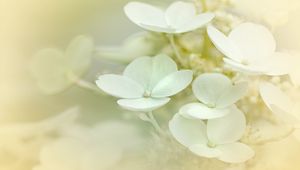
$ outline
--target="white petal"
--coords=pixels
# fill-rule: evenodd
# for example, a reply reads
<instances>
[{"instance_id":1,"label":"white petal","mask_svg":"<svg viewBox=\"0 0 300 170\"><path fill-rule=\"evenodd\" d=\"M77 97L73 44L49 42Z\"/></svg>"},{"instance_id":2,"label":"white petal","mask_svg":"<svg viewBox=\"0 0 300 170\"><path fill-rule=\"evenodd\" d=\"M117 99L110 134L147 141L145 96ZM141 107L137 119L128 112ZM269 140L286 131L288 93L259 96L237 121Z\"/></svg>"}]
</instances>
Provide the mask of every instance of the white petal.
<instances>
[{"instance_id":1,"label":"white petal","mask_svg":"<svg viewBox=\"0 0 300 170\"><path fill-rule=\"evenodd\" d=\"M244 82L240 82L242 83L235 84L235 85L230 87L225 91L224 92L217 101L216 106L218 108L224 108L229 106L235 103L245 95L247 91L248 87L248 83Z\"/></svg>"},{"instance_id":2,"label":"white petal","mask_svg":"<svg viewBox=\"0 0 300 170\"><path fill-rule=\"evenodd\" d=\"M124 108L129 110L136 111L141 111L146 112L154 110L166 104L170 101L170 98L161 98L157 99L153 98L141 98L137 99L121 99L117 101L118 104Z\"/></svg>"},{"instance_id":3,"label":"white petal","mask_svg":"<svg viewBox=\"0 0 300 170\"><path fill-rule=\"evenodd\" d=\"M239 108L233 107L230 113L223 117L215 119L211 119L207 121L207 134L210 141L216 144L220 144L231 143L239 140L242 136L245 131L246 127L246 120L244 114L238 109Z\"/></svg>"},{"instance_id":4,"label":"white petal","mask_svg":"<svg viewBox=\"0 0 300 170\"><path fill-rule=\"evenodd\" d=\"M170 131L176 140L183 145L187 147L189 147L195 144L207 144L206 127L203 121L199 120L189 119L185 118L179 114L175 114L173 118L171 119L169 123L169 127Z\"/></svg>"},{"instance_id":5,"label":"white petal","mask_svg":"<svg viewBox=\"0 0 300 170\"><path fill-rule=\"evenodd\" d=\"M231 80L225 76L221 74L215 73L206 73L199 76L194 80L193 85L193 91L195 96L202 102L213 107L216 106L216 103L218 99L224 92L228 87L232 86Z\"/></svg>"},{"instance_id":6,"label":"white petal","mask_svg":"<svg viewBox=\"0 0 300 170\"><path fill-rule=\"evenodd\" d=\"M158 82L165 78L167 76L177 71L177 66L175 62L168 56L164 54L158 54L160 55L156 55L153 59L153 64L150 87L149 87L150 89L148 90L150 90L156 86Z\"/></svg>"},{"instance_id":7,"label":"white petal","mask_svg":"<svg viewBox=\"0 0 300 170\"><path fill-rule=\"evenodd\" d=\"M247 61L256 61L263 60L266 58L270 57L275 51L276 47L276 43L273 36L269 30L265 27L261 25L250 23L243 23L233 29L233 31L229 34L228 38L236 44L241 51L244 57Z\"/></svg>"},{"instance_id":8,"label":"white petal","mask_svg":"<svg viewBox=\"0 0 300 170\"><path fill-rule=\"evenodd\" d=\"M223 58L224 62L225 62L225 66L235 71L244 73L252 75L256 75L265 74L269 71L268 70L265 66L258 65L257 63L251 63L247 65L245 65L239 62L237 62L233 60L227 58Z\"/></svg>"},{"instance_id":9,"label":"white petal","mask_svg":"<svg viewBox=\"0 0 300 170\"><path fill-rule=\"evenodd\" d=\"M279 52L276 52L271 56L269 61L265 63L265 67L267 68L267 73L265 74L273 76L282 75L288 74L290 65L289 64L287 61L290 56L288 54Z\"/></svg>"},{"instance_id":10,"label":"white petal","mask_svg":"<svg viewBox=\"0 0 300 170\"><path fill-rule=\"evenodd\" d=\"M174 28L178 28L186 24L187 20L188 20L196 15L196 11L195 7L193 3L179 1L172 3L167 9L165 13L165 17L168 25L169 25Z\"/></svg>"},{"instance_id":11,"label":"white petal","mask_svg":"<svg viewBox=\"0 0 300 170\"><path fill-rule=\"evenodd\" d=\"M238 62L240 62L242 59L242 55L237 46L221 32L214 27L212 26L208 26L207 28L207 32L211 40L218 50L224 54L225 56L230 58Z\"/></svg>"},{"instance_id":12,"label":"white petal","mask_svg":"<svg viewBox=\"0 0 300 170\"><path fill-rule=\"evenodd\" d=\"M74 38L66 50L66 57L67 63L72 71L72 72L78 76L79 76L85 72L89 66L91 61L92 54L94 50L94 44L92 38L85 36L79 36L75 38Z\"/></svg>"},{"instance_id":13,"label":"white petal","mask_svg":"<svg viewBox=\"0 0 300 170\"><path fill-rule=\"evenodd\" d=\"M146 29L150 29L151 30L151 28L147 27L144 26L146 25L155 26L165 28L167 28L167 26L164 15L164 11L163 10L145 3L139 2L129 2L124 8L125 13L130 20L136 24ZM157 30L153 30L151 31L156 31Z\"/></svg>"},{"instance_id":14,"label":"white petal","mask_svg":"<svg viewBox=\"0 0 300 170\"><path fill-rule=\"evenodd\" d=\"M196 145L191 145L193 146L189 147L190 151L191 151L195 154L202 157L213 158L219 157L222 153L218 148L213 148L209 147L205 144L198 144Z\"/></svg>"},{"instance_id":15,"label":"white petal","mask_svg":"<svg viewBox=\"0 0 300 170\"><path fill-rule=\"evenodd\" d=\"M285 94L277 87L270 83L266 82L262 83L261 83L259 88L260 94L263 100L268 107L269 109L273 111L274 107L271 106L273 105L277 107L285 112L290 113L292 112L293 104L293 103L289 97Z\"/></svg>"},{"instance_id":16,"label":"white petal","mask_svg":"<svg viewBox=\"0 0 300 170\"><path fill-rule=\"evenodd\" d=\"M118 75L110 74L106 74L108 75L104 75L100 76L96 82L97 86L102 90L107 93L113 96L123 98L139 98L143 96L144 92L144 88L140 85L134 81L127 77Z\"/></svg>"},{"instance_id":17,"label":"white petal","mask_svg":"<svg viewBox=\"0 0 300 170\"><path fill-rule=\"evenodd\" d=\"M223 153L217 158L225 162L230 163L241 163L246 161L253 157L255 154L255 152L249 146L242 143L236 142L237 143L233 143L221 145L217 146L217 150L218 149Z\"/></svg>"},{"instance_id":18,"label":"white petal","mask_svg":"<svg viewBox=\"0 0 300 170\"><path fill-rule=\"evenodd\" d=\"M205 13L195 16L190 19L184 24L176 30L176 33L182 33L191 31L202 27L209 23L215 16L213 13Z\"/></svg>"},{"instance_id":19,"label":"white petal","mask_svg":"<svg viewBox=\"0 0 300 170\"><path fill-rule=\"evenodd\" d=\"M198 119L210 119L219 118L224 116L229 113L230 113L231 110L230 107L222 109L210 108L203 104L199 103L191 103L186 105L185 104L182 108L181 106L179 113L185 117L193 118Z\"/></svg>"},{"instance_id":20,"label":"white petal","mask_svg":"<svg viewBox=\"0 0 300 170\"><path fill-rule=\"evenodd\" d=\"M152 72L153 66L153 62L151 57L139 57L130 63L125 69L123 73L123 75L128 77L142 85L146 90L150 84Z\"/></svg>"},{"instance_id":21,"label":"white petal","mask_svg":"<svg viewBox=\"0 0 300 170\"><path fill-rule=\"evenodd\" d=\"M174 95L186 88L191 82L193 78L193 72L189 70L185 70L181 71L178 71L170 74L160 81L159 81L157 85L153 88L151 96L154 97L166 97Z\"/></svg>"}]
</instances>

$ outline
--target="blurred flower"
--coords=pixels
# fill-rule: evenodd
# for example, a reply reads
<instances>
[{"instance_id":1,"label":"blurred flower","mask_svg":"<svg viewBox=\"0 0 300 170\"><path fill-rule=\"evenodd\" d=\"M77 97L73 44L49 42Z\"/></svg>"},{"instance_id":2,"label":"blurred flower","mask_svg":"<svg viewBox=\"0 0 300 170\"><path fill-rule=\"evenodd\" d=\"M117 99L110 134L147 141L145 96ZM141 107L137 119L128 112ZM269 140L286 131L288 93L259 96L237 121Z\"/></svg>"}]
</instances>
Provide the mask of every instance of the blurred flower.
<instances>
[{"instance_id":1,"label":"blurred flower","mask_svg":"<svg viewBox=\"0 0 300 170\"><path fill-rule=\"evenodd\" d=\"M224 58L224 62L230 67L235 70L252 74L280 75L287 74L287 69L283 63L288 55L284 53L275 52L276 48L276 43L273 36L269 30L263 26L251 23L243 23L233 29L227 37L213 26L209 26L207 29L208 34L212 42L213 42L217 49L221 51L227 58Z\"/></svg>"},{"instance_id":2,"label":"blurred flower","mask_svg":"<svg viewBox=\"0 0 300 170\"><path fill-rule=\"evenodd\" d=\"M58 49L53 48L45 49L40 50L34 57L32 63L31 67L31 71L33 75L36 79L39 87L44 93L49 94L54 94L62 91L71 85L81 77L87 70L90 64L92 53L94 49L94 45L92 39L88 37L84 36L79 36L72 40L70 44L64 52Z\"/></svg>"},{"instance_id":3,"label":"blurred flower","mask_svg":"<svg viewBox=\"0 0 300 170\"><path fill-rule=\"evenodd\" d=\"M230 163L239 163L244 162L254 156L254 151L248 146L242 143L238 142L241 138L246 128L246 120L244 114L234 106L235 109L232 109L231 113L223 117L214 119L208 119L206 125L203 121L194 119L188 119L177 113L170 122L169 127L172 134L178 142L185 146L196 155L209 158L216 158L222 161Z\"/></svg>"},{"instance_id":4,"label":"blurred flower","mask_svg":"<svg viewBox=\"0 0 300 170\"><path fill-rule=\"evenodd\" d=\"M188 70L184 70L178 71L176 63L172 59L165 55L161 54L153 58L149 57L141 57L136 59L127 66L124 71L123 75L119 75L109 74L100 76L96 82L99 88L111 95L116 97L123 98L123 99L118 100L118 104L123 107L129 110L138 111L151 111L156 109L168 103L170 99L169 96L172 96L186 88L192 80L192 71Z\"/></svg>"},{"instance_id":5,"label":"blurred flower","mask_svg":"<svg viewBox=\"0 0 300 170\"><path fill-rule=\"evenodd\" d=\"M151 31L169 33L182 33L191 31L201 27L208 23L214 18L214 14L210 13L197 14L196 8L193 3L178 1L171 4L165 11L159 8L140 2L131 2L126 5L124 9L127 16L131 21L143 28Z\"/></svg>"},{"instance_id":6,"label":"blurred flower","mask_svg":"<svg viewBox=\"0 0 300 170\"><path fill-rule=\"evenodd\" d=\"M35 167L34 170L96 170L105 170L114 166L121 160L124 151L134 147L138 147L141 140L138 136L138 131L132 125L116 121L102 123L93 128L91 128L80 126L73 126L69 127L64 131L63 136L45 146L40 153L40 164ZM120 139L123 141L120 143Z\"/></svg>"},{"instance_id":7,"label":"blurred flower","mask_svg":"<svg viewBox=\"0 0 300 170\"><path fill-rule=\"evenodd\" d=\"M141 56L151 56L156 54L165 46L166 42L167 41L163 39L163 37L157 34L145 32L139 32L132 35L125 40L122 45L118 47L116 46L107 46L109 47L102 46L98 48L97 49L97 55L99 55L99 57L106 58L110 60L115 60L115 61L127 63Z\"/></svg>"},{"instance_id":8,"label":"blurred flower","mask_svg":"<svg viewBox=\"0 0 300 170\"><path fill-rule=\"evenodd\" d=\"M259 90L260 94L263 100L267 106L280 120L285 122L286 123L291 123L293 124L298 123L299 125L300 117L300 113L299 115L300 107L300 102L293 101L291 98L277 87L270 83L266 82L262 83L261 83Z\"/></svg>"},{"instance_id":9,"label":"blurred flower","mask_svg":"<svg viewBox=\"0 0 300 170\"><path fill-rule=\"evenodd\" d=\"M185 105L180 109L179 113L184 116L191 118L202 119L211 119L221 117L231 112L236 109L234 103L244 96L247 90L247 83L243 82L233 85L230 79L225 76L221 74L215 73L206 73L199 76L194 80L193 85L193 90L194 94L201 103L190 103Z\"/></svg>"}]
</instances>

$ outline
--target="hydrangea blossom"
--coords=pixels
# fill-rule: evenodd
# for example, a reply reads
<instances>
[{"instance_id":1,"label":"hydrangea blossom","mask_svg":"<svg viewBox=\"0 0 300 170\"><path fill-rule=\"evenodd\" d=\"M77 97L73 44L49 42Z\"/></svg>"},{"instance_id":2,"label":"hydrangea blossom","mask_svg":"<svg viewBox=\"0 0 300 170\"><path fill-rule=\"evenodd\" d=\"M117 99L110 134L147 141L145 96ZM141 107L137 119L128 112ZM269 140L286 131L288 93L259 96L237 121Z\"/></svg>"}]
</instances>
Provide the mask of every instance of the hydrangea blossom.
<instances>
[{"instance_id":1,"label":"hydrangea blossom","mask_svg":"<svg viewBox=\"0 0 300 170\"><path fill-rule=\"evenodd\" d=\"M266 82L262 83L261 84L259 89L260 93L260 94L263 100L267 106L279 119L280 120L286 122L284 123L299 124L300 122L300 116L299 112L300 110L300 103L298 102L293 101L290 97L273 84Z\"/></svg>"},{"instance_id":2,"label":"hydrangea blossom","mask_svg":"<svg viewBox=\"0 0 300 170\"><path fill-rule=\"evenodd\" d=\"M221 117L233 111L231 110L235 108L233 104L246 94L247 88L247 83L245 82L238 83L234 85L233 84L230 79L223 75L218 73L206 73L197 77L194 81L192 86L194 94L201 103L197 102L198 103L190 103L185 105L180 109L179 113L184 116L193 118L202 119L211 119Z\"/></svg>"},{"instance_id":3,"label":"hydrangea blossom","mask_svg":"<svg viewBox=\"0 0 300 170\"><path fill-rule=\"evenodd\" d=\"M282 75L287 74L287 68L283 64L288 54L276 52L276 43L273 36L269 30L264 26L252 23L243 23L233 29L227 36L222 33L213 26L209 26L207 30L209 37L219 51L220 50L225 56L224 61L228 66L237 71L253 74L278 75Z\"/></svg>"},{"instance_id":4,"label":"hydrangea blossom","mask_svg":"<svg viewBox=\"0 0 300 170\"><path fill-rule=\"evenodd\" d=\"M131 2L126 5L124 9L127 16L131 21L143 28L151 31L169 33L182 33L191 31L201 27L205 25L211 21L214 17L214 13L209 13L197 14L197 12L194 4L187 2L178 1L171 4L165 11L157 7L152 6L141 2Z\"/></svg>"},{"instance_id":5,"label":"hydrangea blossom","mask_svg":"<svg viewBox=\"0 0 300 170\"><path fill-rule=\"evenodd\" d=\"M199 156L210 158L216 158L222 161L230 163L239 163L244 162L254 156L254 151L248 146L242 143L238 142L241 138L246 128L246 120L244 114L235 107L233 108L229 114L223 117L214 119L209 119L206 123L201 120L194 119L190 119L186 118L177 113L169 123L169 127L172 134L177 141L189 149L190 151Z\"/></svg>"},{"instance_id":6,"label":"hydrangea blossom","mask_svg":"<svg viewBox=\"0 0 300 170\"><path fill-rule=\"evenodd\" d=\"M122 98L117 103L121 106L127 109L135 111L151 111L164 105L169 102L170 98L169 97L176 94L184 89L189 85L192 80L193 75L192 71L188 70L184 70L178 71L176 63L172 59L165 55L161 54L154 57L141 57L136 59L127 66L124 71L123 75L119 75L111 74L101 75L96 82L97 86L104 91L109 94L116 97Z\"/></svg>"},{"instance_id":7,"label":"hydrangea blossom","mask_svg":"<svg viewBox=\"0 0 300 170\"><path fill-rule=\"evenodd\" d=\"M31 67L31 71L33 75L36 79L39 87L44 93L49 94L54 94L62 91L71 85L75 81L85 73L89 66L94 48L94 45L92 39L86 36L79 36L73 39L65 51L53 48L43 49L38 52L34 57Z\"/></svg>"}]
</instances>

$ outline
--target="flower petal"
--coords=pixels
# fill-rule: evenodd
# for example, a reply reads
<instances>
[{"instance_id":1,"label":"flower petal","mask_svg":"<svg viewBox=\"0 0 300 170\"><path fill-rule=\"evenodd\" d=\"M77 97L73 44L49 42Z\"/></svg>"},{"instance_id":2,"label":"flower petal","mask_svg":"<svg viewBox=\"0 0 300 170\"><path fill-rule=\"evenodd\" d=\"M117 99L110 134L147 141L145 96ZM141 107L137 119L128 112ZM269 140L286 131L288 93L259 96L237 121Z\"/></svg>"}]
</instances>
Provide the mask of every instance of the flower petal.
<instances>
[{"instance_id":1,"label":"flower petal","mask_svg":"<svg viewBox=\"0 0 300 170\"><path fill-rule=\"evenodd\" d=\"M179 113L185 117L197 119L210 119L219 118L224 116L229 113L230 113L231 109L229 108L222 109L210 108L203 104L199 103L192 103L185 105L182 108L181 106Z\"/></svg>"},{"instance_id":2,"label":"flower petal","mask_svg":"<svg viewBox=\"0 0 300 170\"><path fill-rule=\"evenodd\" d=\"M267 106L271 111L274 111L272 105L277 107L287 113L291 113L292 112L293 104L292 100L277 87L270 83L266 82L262 83L261 83L259 88L260 94L263 100Z\"/></svg>"},{"instance_id":3,"label":"flower petal","mask_svg":"<svg viewBox=\"0 0 300 170\"><path fill-rule=\"evenodd\" d=\"M159 27L166 28L167 26L164 15L164 11L163 10L145 3L139 2L129 2L124 8L125 13L130 20L141 27L146 29L150 29L150 30L154 31L156 30L152 30L151 27L145 27L145 25L150 25Z\"/></svg>"},{"instance_id":4,"label":"flower petal","mask_svg":"<svg viewBox=\"0 0 300 170\"><path fill-rule=\"evenodd\" d=\"M190 18L194 17L196 14L196 9L193 3L184 2L180 1L176 1L178 2L173 2L167 9L165 13L165 16L167 24L174 28L178 28L181 27L186 24L187 20ZM178 12L179 11L181 12Z\"/></svg>"},{"instance_id":5,"label":"flower petal","mask_svg":"<svg viewBox=\"0 0 300 170\"><path fill-rule=\"evenodd\" d=\"M193 145L188 149L191 151L195 154L202 157L213 158L219 157L222 153L218 148L213 148L209 147L205 144L195 144L197 145Z\"/></svg>"},{"instance_id":6,"label":"flower petal","mask_svg":"<svg viewBox=\"0 0 300 170\"><path fill-rule=\"evenodd\" d=\"M72 71L76 76L80 76L82 74L86 71L90 64L92 55L94 50L94 44L92 38L85 36L81 35L83 36L79 36L73 39L70 44L66 50L66 57L67 63Z\"/></svg>"},{"instance_id":7,"label":"flower petal","mask_svg":"<svg viewBox=\"0 0 300 170\"><path fill-rule=\"evenodd\" d=\"M189 119L185 118L179 114L175 114L169 123L169 128L171 133L178 142L187 147L189 147L196 144L207 144L206 127L203 121L199 120Z\"/></svg>"},{"instance_id":8,"label":"flower petal","mask_svg":"<svg viewBox=\"0 0 300 170\"><path fill-rule=\"evenodd\" d=\"M265 66L268 70L267 75L275 76L280 75L284 75L289 73L290 66L288 62L285 62L291 57L288 54L279 52L275 52L271 57L269 62L265 63L267 65Z\"/></svg>"},{"instance_id":9,"label":"flower petal","mask_svg":"<svg viewBox=\"0 0 300 170\"><path fill-rule=\"evenodd\" d=\"M223 59L225 63L225 67L227 67L235 71L236 71L252 75L256 75L265 74L268 72L268 68L267 70L266 66L261 66L255 63L256 64L249 63L251 64L245 65L243 64L227 58L223 58Z\"/></svg>"},{"instance_id":10,"label":"flower petal","mask_svg":"<svg viewBox=\"0 0 300 170\"><path fill-rule=\"evenodd\" d=\"M189 70L184 70L182 71L178 71L170 74L163 79L153 88L151 96L154 97L166 97L174 95L179 92L186 88L191 82L193 78L193 72Z\"/></svg>"},{"instance_id":11,"label":"flower petal","mask_svg":"<svg viewBox=\"0 0 300 170\"><path fill-rule=\"evenodd\" d=\"M212 119L208 120L207 125L207 134L210 141L216 144L220 144L231 143L236 141L240 139L245 131L246 127L246 119L243 113L236 107L232 107L231 113L230 113L223 117L215 119Z\"/></svg>"},{"instance_id":12,"label":"flower petal","mask_svg":"<svg viewBox=\"0 0 300 170\"><path fill-rule=\"evenodd\" d=\"M242 83L234 84L236 85L230 87L225 91L224 92L220 98L219 97L216 104L216 108L224 108L229 106L235 103L245 95L247 91L248 87L248 83L246 82L240 82Z\"/></svg>"},{"instance_id":13,"label":"flower petal","mask_svg":"<svg viewBox=\"0 0 300 170\"><path fill-rule=\"evenodd\" d=\"M243 56L242 55L237 46L228 38L221 32L214 27L212 26L208 26L207 28L207 32L211 40L218 50L223 53L226 57L231 58L231 59L236 61L239 62L241 61Z\"/></svg>"},{"instance_id":14,"label":"flower petal","mask_svg":"<svg viewBox=\"0 0 300 170\"><path fill-rule=\"evenodd\" d=\"M249 146L242 143L236 142L237 143L233 143L221 145L217 146L217 150L218 149L223 153L217 158L220 159L222 161L229 163L241 163L246 161L253 157L255 154L255 152Z\"/></svg>"},{"instance_id":15,"label":"flower petal","mask_svg":"<svg viewBox=\"0 0 300 170\"><path fill-rule=\"evenodd\" d=\"M140 85L134 81L127 77L118 75L110 74L106 74L108 75L104 75L100 76L96 82L97 86L102 90L107 93L113 96L123 98L131 98L131 99L135 98L139 98L143 96L144 92L144 88Z\"/></svg>"},{"instance_id":16,"label":"flower petal","mask_svg":"<svg viewBox=\"0 0 300 170\"><path fill-rule=\"evenodd\" d=\"M170 101L170 98L162 98L158 99L150 98L141 98L137 99L121 99L117 101L118 104L124 108L129 110L136 111L141 111L146 112L154 110L166 104Z\"/></svg>"},{"instance_id":17,"label":"flower petal","mask_svg":"<svg viewBox=\"0 0 300 170\"><path fill-rule=\"evenodd\" d=\"M276 43L273 36L269 30L265 27L264 26L252 23L243 23L232 30L228 37L228 38L236 44L241 51L245 59L252 62L259 61L263 60L271 56L275 51L276 47Z\"/></svg>"},{"instance_id":18,"label":"flower petal","mask_svg":"<svg viewBox=\"0 0 300 170\"><path fill-rule=\"evenodd\" d=\"M224 91L228 89L228 87L232 86L231 80L225 76L221 74L215 73L204 73L196 78L194 81L192 86L193 88L194 95L202 102L213 107L216 106L216 103L218 99L224 92Z\"/></svg>"},{"instance_id":19,"label":"flower petal","mask_svg":"<svg viewBox=\"0 0 300 170\"><path fill-rule=\"evenodd\" d=\"M180 27L178 29L176 32L177 33L183 33L191 31L204 26L210 22L215 16L213 13L204 13L193 17Z\"/></svg>"}]
</instances>

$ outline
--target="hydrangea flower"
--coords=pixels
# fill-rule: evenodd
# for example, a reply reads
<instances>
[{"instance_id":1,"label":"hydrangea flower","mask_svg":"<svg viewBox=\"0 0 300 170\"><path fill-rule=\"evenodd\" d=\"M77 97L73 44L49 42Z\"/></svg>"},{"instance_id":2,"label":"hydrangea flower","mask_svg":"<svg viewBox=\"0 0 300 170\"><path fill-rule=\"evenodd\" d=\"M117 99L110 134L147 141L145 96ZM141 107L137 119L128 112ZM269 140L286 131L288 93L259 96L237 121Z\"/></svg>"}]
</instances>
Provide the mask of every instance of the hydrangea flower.
<instances>
[{"instance_id":1,"label":"hydrangea flower","mask_svg":"<svg viewBox=\"0 0 300 170\"><path fill-rule=\"evenodd\" d=\"M223 75L218 73L206 73L197 77L194 81L192 86L193 92L196 97L201 103L197 102L198 103L190 103L185 105L180 109L179 113L184 116L192 118L201 119L211 119L221 117L231 112L234 107L234 103L240 99L246 93L247 89L247 83L245 82L238 83L234 85L233 84L230 79Z\"/></svg>"},{"instance_id":2,"label":"hydrangea flower","mask_svg":"<svg viewBox=\"0 0 300 170\"><path fill-rule=\"evenodd\" d=\"M249 159L254 156L254 151L248 146L242 143L238 142L241 138L246 128L246 120L244 114L238 109L234 107L229 114L223 117L214 119L209 119L206 123L201 120L194 119L190 119L186 118L179 114L176 114L169 123L169 127L172 134L177 141L189 149L190 151L199 156L210 158L216 158L222 161L230 163L241 163Z\"/></svg>"},{"instance_id":3,"label":"hydrangea flower","mask_svg":"<svg viewBox=\"0 0 300 170\"><path fill-rule=\"evenodd\" d=\"M294 101L286 94L273 84L267 82L261 83L259 88L260 94L263 100L267 106L278 118L286 123L296 124L300 124L300 113L299 115L300 107L300 102L296 102Z\"/></svg>"},{"instance_id":4,"label":"hydrangea flower","mask_svg":"<svg viewBox=\"0 0 300 170\"><path fill-rule=\"evenodd\" d=\"M148 30L157 32L172 33L182 33L191 31L201 27L208 23L214 18L214 14L210 13L197 14L196 8L193 3L178 1L171 4L165 11L157 7L152 6L141 2L130 2L124 7L125 13L130 20L141 27Z\"/></svg>"},{"instance_id":5,"label":"hydrangea flower","mask_svg":"<svg viewBox=\"0 0 300 170\"><path fill-rule=\"evenodd\" d=\"M152 58L150 57L141 57L136 59L129 64L124 70L123 75L119 75L111 74L101 75L96 82L97 86L105 92L113 96L123 98L116 102L121 106L129 110L138 111L151 111L164 105L169 102L170 98L169 97L176 94L184 89L191 83L193 75L192 71L188 70L184 70L178 71L176 63L170 58L164 54L160 54Z\"/></svg>"},{"instance_id":6,"label":"hydrangea flower","mask_svg":"<svg viewBox=\"0 0 300 170\"><path fill-rule=\"evenodd\" d=\"M38 52L34 57L31 67L31 71L33 75L36 79L39 87L44 93L49 94L54 94L60 92L64 90L71 85L80 77L85 73L89 66L94 48L94 44L92 39L86 36L79 36L73 39L65 51L53 48L43 49Z\"/></svg>"},{"instance_id":7,"label":"hydrangea flower","mask_svg":"<svg viewBox=\"0 0 300 170\"><path fill-rule=\"evenodd\" d=\"M237 71L253 74L278 75L282 75L287 74L287 68L283 64L286 58L287 54L276 52L276 43L273 36L270 31L266 28L264 26L252 23L243 23L238 26L231 31L228 36L225 35L218 30L212 26L208 26L207 31L210 38L218 50L222 52L226 57L224 61L228 66Z\"/></svg>"}]
</instances>

